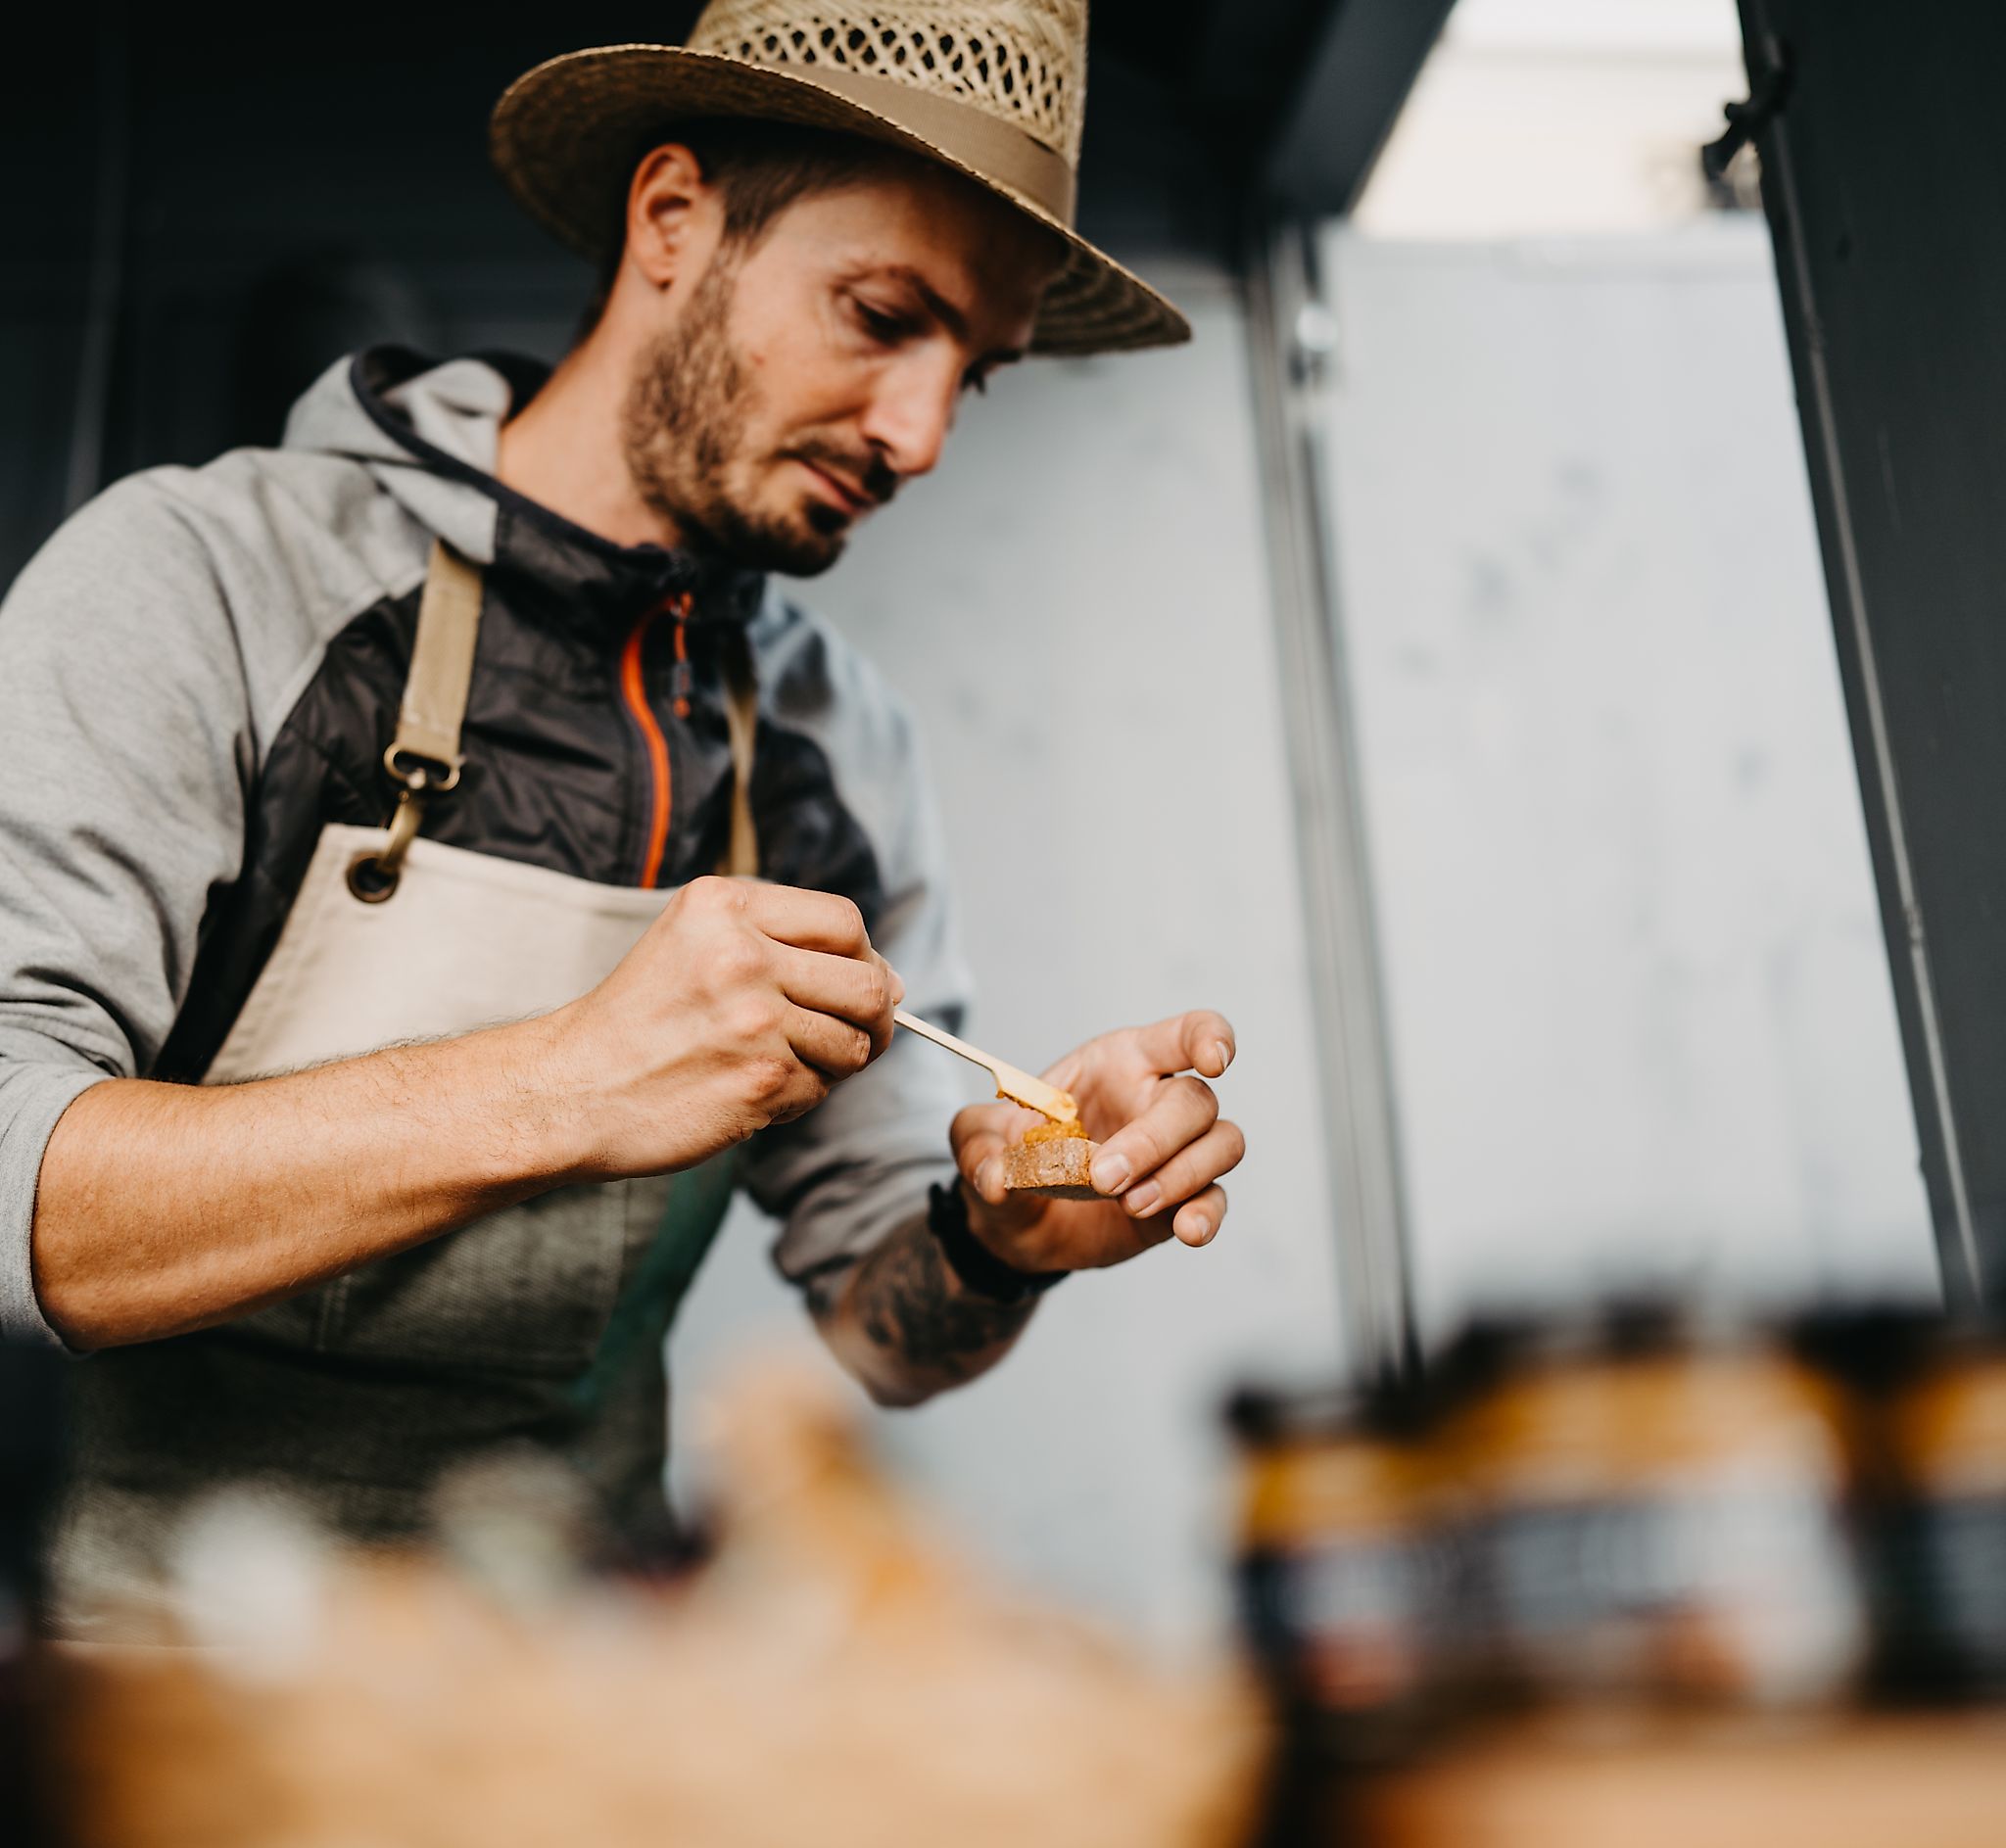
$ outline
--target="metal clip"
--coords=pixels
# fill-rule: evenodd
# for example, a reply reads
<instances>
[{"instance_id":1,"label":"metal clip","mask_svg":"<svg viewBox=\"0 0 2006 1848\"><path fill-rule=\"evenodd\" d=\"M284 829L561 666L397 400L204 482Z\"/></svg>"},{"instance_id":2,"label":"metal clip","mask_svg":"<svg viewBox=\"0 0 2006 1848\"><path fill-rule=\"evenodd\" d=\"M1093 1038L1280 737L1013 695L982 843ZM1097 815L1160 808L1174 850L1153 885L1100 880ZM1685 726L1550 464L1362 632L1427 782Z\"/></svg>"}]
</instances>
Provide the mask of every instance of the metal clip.
<instances>
[{"instance_id":1,"label":"metal clip","mask_svg":"<svg viewBox=\"0 0 2006 1848\"><path fill-rule=\"evenodd\" d=\"M411 791L422 793L428 789L443 793L455 787L460 778L460 762L437 760L408 751L395 740L385 750L382 761L389 775Z\"/></svg>"},{"instance_id":2,"label":"metal clip","mask_svg":"<svg viewBox=\"0 0 2006 1848\"><path fill-rule=\"evenodd\" d=\"M430 760L411 756L408 761L394 742L383 755L387 771L403 784L390 824L389 839L380 853L356 855L349 867L346 880L353 895L363 903L377 904L387 901L395 892L401 877L403 863L421 826L427 795L452 789L459 780L459 765L434 766ZM443 767L443 778L434 774Z\"/></svg>"},{"instance_id":3,"label":"metal clip","mask_svg":"<svg viewBox=\"0 0 2006 1848\"><path fill-rule=\"evenodd\" d=\"M380 853L357 854L348 867L347 881L351 894L363 903L379 904L393 896L401 878L403 862L419 830L423 815L424 798L417 789L408 786L401 792L391 822L388 841Z\"/></svg>"}]
</instances>

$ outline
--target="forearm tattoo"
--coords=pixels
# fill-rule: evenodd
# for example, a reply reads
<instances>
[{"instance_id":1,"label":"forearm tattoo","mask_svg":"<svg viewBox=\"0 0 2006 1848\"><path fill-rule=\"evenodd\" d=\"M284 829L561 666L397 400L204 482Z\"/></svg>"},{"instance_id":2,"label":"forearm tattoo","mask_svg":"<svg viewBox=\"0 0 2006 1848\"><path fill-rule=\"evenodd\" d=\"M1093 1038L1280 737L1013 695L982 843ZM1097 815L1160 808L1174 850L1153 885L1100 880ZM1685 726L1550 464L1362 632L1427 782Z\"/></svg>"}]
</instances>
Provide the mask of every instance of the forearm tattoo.
<instances>
[{"instance_id":1,"label":"forearm tattoo","mask_svg":"<svg viewBox=\"0 0 2006 1848\"><path fill-rule=\"evenodd\" d=\"M855 1304L861 1324L872 1341L921 1369L937 1370L958 1381L975 1373L1021 1331L1029 1318L1033 1303L1008 1304L986 1301L967 1291L947 1267L938 1245L923 1219L898 1231L868 1261L856 1284Z\"/></svg>"}]
</instances>

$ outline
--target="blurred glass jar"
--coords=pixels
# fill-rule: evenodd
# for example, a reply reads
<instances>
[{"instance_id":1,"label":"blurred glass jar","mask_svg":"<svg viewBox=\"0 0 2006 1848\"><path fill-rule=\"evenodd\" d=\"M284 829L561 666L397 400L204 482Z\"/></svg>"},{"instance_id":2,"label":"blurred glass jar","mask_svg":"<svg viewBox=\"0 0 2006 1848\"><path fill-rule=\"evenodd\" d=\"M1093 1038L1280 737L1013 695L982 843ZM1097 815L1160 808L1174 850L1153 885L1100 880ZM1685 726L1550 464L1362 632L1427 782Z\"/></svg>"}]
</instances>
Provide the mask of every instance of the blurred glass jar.
<instances>
[{"instance_id":1,"label":"blurred glass jar","mask_svg":"<svg viewBox=\"0 0 2006 1848\"><path fill-rule=\"evenodd\" d=\"M1867 1630L1847 1508L1851 1456L1841 1397L1830 1383L1763 1339L1699 1331L1669 1313L1648 1310L1544 1327L1477 1330L1449 1360L1455 1402L1437 1442L1437 1465L1453 1498L1457 1571L1443 1654L1486 1700L1620 1708L1800 1709L1835 1703L1852 1691L1864 1660Z\"/></svg>"},{"instance_id":2,"label":"blurred glass jar","mask_svg":"<svg viewBox=\"0 0 2006 1848\"><path fill-rule=\"evenodd\" d=\"M1427 1648L1427 1606L1436 1584L1428 1489L1431 1459L1420 1441L1419 1408L1409 1396L1392 1391L1298 1396L1243 1392L1227 1414L1240 1445L1239 1587L1245 1632L1270 1682L1299 1721L1321 1722L1330 1744L1368 1755L1396 1747L1424 1716L1433 1679Z\"/></svg>"},{"instance_id":3,"label":"blurred glass jar","mask_svg":"<svg viewBox=\"0 0 2006 1848\"><path fill-rule=\"evenodd\" d=\"M1879 1552L1886 1664L1898 1691L1930 1697L1997 1697L2006 1692L2006 1337L1997 1332L1943 1324L1925 1343L1887 1403L1884 1431L1892 1491L1883 1512Z\"/></svg>"}]
</instances>

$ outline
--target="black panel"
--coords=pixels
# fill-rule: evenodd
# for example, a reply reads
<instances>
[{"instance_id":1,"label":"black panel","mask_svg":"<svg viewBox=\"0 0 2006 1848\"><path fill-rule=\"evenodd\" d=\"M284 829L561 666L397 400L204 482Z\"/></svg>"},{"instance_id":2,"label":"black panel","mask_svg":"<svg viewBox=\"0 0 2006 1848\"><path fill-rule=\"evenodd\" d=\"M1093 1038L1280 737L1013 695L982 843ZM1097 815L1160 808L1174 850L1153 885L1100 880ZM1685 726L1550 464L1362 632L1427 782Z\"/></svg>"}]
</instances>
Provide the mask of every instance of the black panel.
<instances>
[{"instance_id":1,"label":"black panel","mask_svg":"<svg viewBox=\"0 0 2006 1848\"><path fill-rule=\"evenodd\" d=\"M1949 1294L2006 1303L2006 247L2005 9L1974 0L1741 0L1753 64L1766 67L1773 39L1789 75L1782 111L1759 137L1838 639L1933 1206Z\"/></svg>"},{"instance_id":2,"label":"black panel","mask_svg":"<svg viewBox=\"0 0 2006 1848\"><path fill-rule=\"evenodd\" d=\"M0 169L0 207L8 229L0 248L0 585L8 582L65 509L88 306L87 289L100 133L100 58L87 33L29 83L10 85Z\"/></svg>"},{"instance_id":3,"label":"black panel","mask_svg":"<svg viewBox=\"0 0 2006 1848\"><path fill-rule=\"evenodd\" d=\"M1308 215L1340 215L1352 210L1455 0L1337 0L1304 60L1302 78L1274 132L1262 177L1266 191L1281 205Z\"/></svg>"}]
</instances>

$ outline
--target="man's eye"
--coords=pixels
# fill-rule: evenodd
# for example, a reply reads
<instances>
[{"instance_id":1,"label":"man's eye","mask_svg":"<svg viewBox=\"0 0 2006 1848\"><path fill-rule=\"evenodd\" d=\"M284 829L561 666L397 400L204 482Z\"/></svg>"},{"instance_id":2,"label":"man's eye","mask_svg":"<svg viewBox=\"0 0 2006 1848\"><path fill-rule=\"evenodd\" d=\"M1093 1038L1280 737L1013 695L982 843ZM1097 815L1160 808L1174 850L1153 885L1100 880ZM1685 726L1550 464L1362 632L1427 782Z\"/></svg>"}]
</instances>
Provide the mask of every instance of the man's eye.
<instances>
[{"instance_id":1,"label":"man's eye","mask_svg":"<svg viewBox=\"0 0 2006 1848\"><path fill-rule=\"evenodd\" d=\"M905 333L905 324L899 317L877 308L858 298L853 298L855 311L865 331L874 339L884 345L895 344Z\"/></svg>"}]
</instances>

